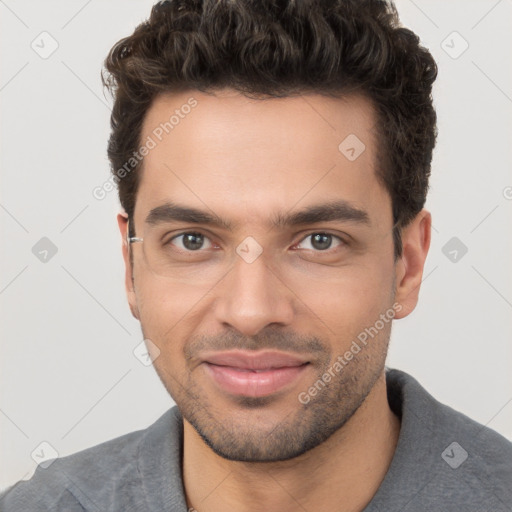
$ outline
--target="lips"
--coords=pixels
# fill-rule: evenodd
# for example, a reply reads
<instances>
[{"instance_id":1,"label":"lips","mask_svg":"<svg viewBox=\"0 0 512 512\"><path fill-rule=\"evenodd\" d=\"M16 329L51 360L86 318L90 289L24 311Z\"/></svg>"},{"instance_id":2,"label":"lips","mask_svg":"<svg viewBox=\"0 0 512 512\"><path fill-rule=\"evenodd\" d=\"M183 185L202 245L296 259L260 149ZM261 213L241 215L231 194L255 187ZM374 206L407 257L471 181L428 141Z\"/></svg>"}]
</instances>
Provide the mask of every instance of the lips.
<instances>
[{"instance_id":1,"label":"lips","mask_svg":"<svg viewBox=\"0 0 512 512\"><path fill-rule=\"evenodd\" d=\"M220 389L231 394L255 397L265 396L274 393L292 383L308 368L309 362L296 356L282 352L272 351L253 353L239 351L205 354L204 366L208 375Z\"/></svg>"},{"instance_id":2,"label":"lips","mask_svg":"<svg viewBox=\"0 0 512 512\"><path fill-rule=\"evenodd\" d=\"M239 351L231 351L229 352L214 353L204 356L205 362L219 366L226 366L236 368L240 370L253 370L257 371L274 369L288 367L294 367L301 366L309 361L286 353L274 351L269 351L254 353Z\"/></svg>"}]
</instances>

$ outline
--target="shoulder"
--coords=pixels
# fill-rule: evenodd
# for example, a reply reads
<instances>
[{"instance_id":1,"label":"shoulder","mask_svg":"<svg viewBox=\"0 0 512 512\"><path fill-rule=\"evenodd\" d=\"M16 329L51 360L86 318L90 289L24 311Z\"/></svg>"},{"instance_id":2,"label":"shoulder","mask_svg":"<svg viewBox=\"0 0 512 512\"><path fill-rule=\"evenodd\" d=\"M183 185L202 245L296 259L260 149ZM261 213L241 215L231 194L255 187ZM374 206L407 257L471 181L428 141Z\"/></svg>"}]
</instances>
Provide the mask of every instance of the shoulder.
<instances>
[{"instance_id":1,"label":"shoulder","mask_svg":"<svg viewBox=\"0 0 512 512\"><path fill-rule=\"evenodd\" d=\"M129 433L67 456L58 458L39 466L30 480L18 482L0 493L0 511L5 512L13 512L64 511L68 512L96 510L111 510L104 505L115 502L117 508L125 500L124 510L136 510L132 506L133 498L127 490L137 488L140 478L139 466L141 446L151 441L170 421L173 410L170 409L153 424L145 429Z\"/></svg>"},{"instance_id":2,"label":"shoulder","mask_svg":"<svg viewBox=\"0 0 512 512\"><path fill-rule=\"evenodd\" d=\"M395 476L410 478L412 490L421 481L426 487L414 499L418 504L425 500L430 504L441 503L446 511L463 504L472 506L466 510L480 510L479 506L488 507L492 502L495 511L512 510L512 443L500 434L433 398L413 377L399 370L387 370L388 398L392 409L397 409L402 417L402 430L399 441L397 461L393 461Z\"/></svg>"},{"instance_id":3,"label":"shoulder","mask_svg":"<svg viewBox=\"0 0 512 512\"><path fill-rule=\"evenodd\" d=\"M415 419L414 424L419 427L430 430L433 435L440 435L446 433L465 442L468 447L478 450L482 447L486 448L486 453L495 455L499 461L503 461L506 466L512 466L512 442L490 428L477 422L459 411L438 401L424 389L416 379L402 371L394 369L388 369L387 374L388 396L391 406L400 408L401 415L414 415ZM394 399L395 405L391 404Z\"/></svg>"}]
</instances>

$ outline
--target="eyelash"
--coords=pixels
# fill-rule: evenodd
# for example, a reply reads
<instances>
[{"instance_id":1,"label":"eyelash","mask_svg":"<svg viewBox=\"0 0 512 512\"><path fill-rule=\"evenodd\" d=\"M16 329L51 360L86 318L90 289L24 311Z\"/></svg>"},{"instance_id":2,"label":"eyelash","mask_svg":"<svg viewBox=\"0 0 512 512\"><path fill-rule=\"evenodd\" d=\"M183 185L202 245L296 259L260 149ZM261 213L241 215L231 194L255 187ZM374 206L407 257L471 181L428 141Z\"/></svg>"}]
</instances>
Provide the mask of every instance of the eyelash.
<instances>
[{"instance_id":1,"label":"eyelash","mask_svg":"<svg viewBox=\"0 0 512 512\"><path fill-rule=\"evenodd\" d=\"M296 244L293 246L299 245L303 242L308 238L318 234L322 235L326 235L338 240L340 244L334 247L330 247L326 250L302 249L303 250L309 250L319 254L330 254L335 251L341 246L347 246L348 244L346 240L337 235L328 232L322 231L314 231L307 234ZM179 234L175 235L163 244L166 245L171 245L171 243L178 238L189 234L198 235L202 235L206 239L211 241L209 237L205 234L197 231L186 231ZM205 249L202 248L195 251L184 248L179 248L180 251L190 253L199 253L204 251Z\"/></svg>"}]
</instances>

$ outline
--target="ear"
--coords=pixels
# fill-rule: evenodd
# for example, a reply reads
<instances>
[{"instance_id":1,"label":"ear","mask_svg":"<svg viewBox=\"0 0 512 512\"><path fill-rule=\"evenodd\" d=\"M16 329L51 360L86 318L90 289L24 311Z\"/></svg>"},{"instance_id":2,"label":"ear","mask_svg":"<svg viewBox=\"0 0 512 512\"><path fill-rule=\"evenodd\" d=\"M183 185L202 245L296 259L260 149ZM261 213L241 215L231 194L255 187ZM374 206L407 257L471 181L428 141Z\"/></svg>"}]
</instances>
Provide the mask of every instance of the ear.
<instances>
[{"instance_id":1,"label":"ear","mask_svg":"<svg viewBox=\"0 0 512 512\"><path fill-rule=\"evenodd\" d=\"M403 248L402 255L395 265L396 285L396 294L395 299L403 308L395 314L396 319L402 318L410 314L415 308L417 304L423 273L424 266L430 245L431 235L431 214L427 210L422 209L409 225L402 230L402 244Z\"/></svg>"},{"instance_id":2,"label":"ear","mask_svg":"<svg viewBox=\"0 0 512 512\"><path fill-rule=\"evenodd\" d=\"M133 271L130 259L129 249L127 240L128 228L128 217L125 212L121 212L117 216L118 225L120 230L122 241L122 250L125 267L125 288L130 309L133 316L138 320L140 320L132 276L133 276Z\"/></svg>"}]
</instances>

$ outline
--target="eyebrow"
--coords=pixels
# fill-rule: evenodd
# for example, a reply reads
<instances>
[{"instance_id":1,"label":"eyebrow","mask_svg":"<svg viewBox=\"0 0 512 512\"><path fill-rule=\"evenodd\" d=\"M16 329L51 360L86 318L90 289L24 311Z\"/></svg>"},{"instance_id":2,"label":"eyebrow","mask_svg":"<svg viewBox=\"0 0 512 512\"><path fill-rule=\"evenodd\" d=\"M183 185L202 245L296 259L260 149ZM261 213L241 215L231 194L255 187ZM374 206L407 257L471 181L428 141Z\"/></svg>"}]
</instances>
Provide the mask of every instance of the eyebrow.
<instances>
[{"instance_id":1,"label":"eyebrow","mask_svg":"<svg viewBox=\"0 0 512 512\"><path fill-rule=\"evenodd\" d=\"M330 222L334 221L351 222L368 225L371 224L369 215L366 211L356 207L345 200L338 200L322 204L309 206L304 209L294 213L288 214L284 214L278 213L273 221L273 225L277 227L295 226L305 224L312 224L320 222Z\"/></svg>"},{"instance_id":2,"label":"eyebrow","mask_svg":"<svg viewBox=\"0 0 512 512\"><path fill-rule=\"evenodd\" d=\"M356 207L345 200L339 200L310 206L294 213L278 213L270 220L273 227L282 228L322 222L350 222L370 226L371 224L369 215L366 211ZM171 202L167 202L152 209L146 217L145 222L151 225L180 221L195 224L203 224L221 227L231 231L236 225L230 221L219 216L213 212L180 205Z\"/></svg>"},{"instance_id":3,"label":"eyebrow","mask_svg":"<svg viewBox=\"0 0 512 512\"><path fill-rule=\"evenodd\" d=\"M146 224L154 225L168 222L179 221L197 224L204 224L220 226L228 230L232 230L232 223L220 217L214 213L201 210L195 208L178 205L170 202L165 203L152 209L147 216L145 220Z\"/></svg>"}]
</instances>

